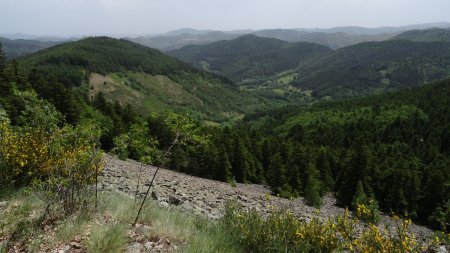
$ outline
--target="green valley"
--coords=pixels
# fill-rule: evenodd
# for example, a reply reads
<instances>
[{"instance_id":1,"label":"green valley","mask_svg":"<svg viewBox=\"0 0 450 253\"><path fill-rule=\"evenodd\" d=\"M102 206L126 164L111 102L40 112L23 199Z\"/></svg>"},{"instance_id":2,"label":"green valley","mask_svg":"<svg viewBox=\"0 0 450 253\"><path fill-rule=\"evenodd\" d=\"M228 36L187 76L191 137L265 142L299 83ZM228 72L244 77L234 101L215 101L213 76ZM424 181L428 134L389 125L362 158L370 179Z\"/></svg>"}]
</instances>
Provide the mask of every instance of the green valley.
<instances>
[{"instance_id":1,"label":"green valley","mask_svg":"<svg viewBox=\"0 0 450 253\"><path fill-rule=\"evenodd\" d=\"M189 46L169 52L169 54L179 59L192 64L197 67L208 71L218 73L227 77L234 81L248 83L271 77L282 72L294 69L301 63L313 58L323 55L332 51L327 47L309 43L290 43L276 39L264 38L251 35L245 35L235 39L226 41L221 41L205 45Z\"/></svg>"}]
</instances>

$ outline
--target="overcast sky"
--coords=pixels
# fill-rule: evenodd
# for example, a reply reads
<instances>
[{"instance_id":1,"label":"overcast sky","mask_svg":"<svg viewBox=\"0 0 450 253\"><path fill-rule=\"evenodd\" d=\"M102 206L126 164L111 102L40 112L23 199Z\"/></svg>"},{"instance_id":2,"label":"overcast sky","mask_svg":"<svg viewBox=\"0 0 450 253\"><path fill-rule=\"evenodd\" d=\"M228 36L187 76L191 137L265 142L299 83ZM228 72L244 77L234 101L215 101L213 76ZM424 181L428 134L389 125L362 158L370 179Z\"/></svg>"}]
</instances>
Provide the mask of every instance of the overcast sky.
<instances>
[{"instance_id":1,"label":"overcast sky","mask_svg":"<svg viewBox=\"0 0 450 253\"><path fill-rule=\"evenodd\" d=\"M219 30L250 29L281 28L323 28L352 25L369 27L390 26L446 21L450 21L450 0L0 0L0 34L13 33L22 33L38 35L115 35L127 34L131 35L160 33L184 27Z\"/></svg>"}]
</instances>

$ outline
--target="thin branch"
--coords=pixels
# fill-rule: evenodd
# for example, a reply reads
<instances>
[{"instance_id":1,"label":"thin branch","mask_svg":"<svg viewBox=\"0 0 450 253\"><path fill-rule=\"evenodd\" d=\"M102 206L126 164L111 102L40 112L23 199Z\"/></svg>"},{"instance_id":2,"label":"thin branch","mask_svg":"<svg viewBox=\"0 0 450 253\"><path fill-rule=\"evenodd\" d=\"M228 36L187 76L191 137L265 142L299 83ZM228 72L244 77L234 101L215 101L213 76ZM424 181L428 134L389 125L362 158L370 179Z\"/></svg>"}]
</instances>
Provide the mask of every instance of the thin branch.
<instances>
[{"instance_id":1,"label":"thin branch","mask_svg":"<svg viewBox=\"0 0 450 253\"><path fill-rule=\"evenodd\" d=\"M154 181L158 172L161 169L158 166L155 172L149 185L143 200L141 203L138 213L133 223L133 226L135 226L138 220L144 205ZM177 144L180 134L180 132L177 132L176 136L170 147L167 149L165 153L157 158L156 161L159 161L160 159L164 159L170 152L173 147Z\"/></svg>"},{"instance_id":2,"label":"thin branch","mask_svg":"<svg viewBox=\"0 0 450 253\"><path fill-rule=\"evenodd\" d=\"M138 177L136 190L135 195L133 207L133 212L134 212L137 199L137 196L139 192L140 180L141 177L143 164L141 162L140 164Z\"/></svg>"}]
</instances>

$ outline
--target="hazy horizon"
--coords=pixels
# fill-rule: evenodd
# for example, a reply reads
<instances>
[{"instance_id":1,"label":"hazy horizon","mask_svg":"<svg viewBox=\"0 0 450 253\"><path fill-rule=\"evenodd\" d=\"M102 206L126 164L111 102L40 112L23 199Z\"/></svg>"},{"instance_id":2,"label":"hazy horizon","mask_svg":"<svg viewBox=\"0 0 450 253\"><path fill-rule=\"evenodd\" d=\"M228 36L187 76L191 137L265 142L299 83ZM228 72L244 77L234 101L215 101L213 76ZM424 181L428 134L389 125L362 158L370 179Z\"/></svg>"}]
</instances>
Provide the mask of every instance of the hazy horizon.
<instances>
[{"instance_id":1,"label":"hazy horizon","mask_svg":"<svg viewBox=\"0 0 450 253\"><path fill-rule=\"evenodd\" d=\"M386 0L313 0L248 0L244 2L235 0L127 0L42 0L38 1L26 0L0 0L0 8L2 12L0 19L0 34L27 34L39 36L75 36L108 35L112 36L161 34L182 28L190 28L202 30L219 30L224 31L243 30L307 28L326 28L348 26L357 26L370 28L387 26L394 27L417 24L441 22L449 22L450 1L444 0L430 0L425 3L420 0L399 0L394 2Z\"/></svg>"}]
</instances>

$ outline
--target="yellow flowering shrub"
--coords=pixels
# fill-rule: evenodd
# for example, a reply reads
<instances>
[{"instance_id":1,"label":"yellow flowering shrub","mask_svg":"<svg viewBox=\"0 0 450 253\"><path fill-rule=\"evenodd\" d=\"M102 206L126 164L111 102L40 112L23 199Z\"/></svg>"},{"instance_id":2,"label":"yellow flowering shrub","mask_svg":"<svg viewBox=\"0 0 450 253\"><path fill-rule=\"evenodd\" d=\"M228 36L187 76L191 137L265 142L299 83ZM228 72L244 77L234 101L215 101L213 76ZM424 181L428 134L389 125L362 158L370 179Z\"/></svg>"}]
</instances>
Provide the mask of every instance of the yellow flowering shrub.
<instances>
[{"instance_id":1,"label":"yellow flowering shrub","mask_svg":"<svg viewBox=\"0 0 450 253\"><path fill-rule=\"evenodd\" d=\"M3 176L8 177L12 183L21 184L29 182L32 177L36 176L45 171L48 170L50 157L48 147L48 143L52 140L52 136L48 136L43 132L38 130L25 132L13 131L12 127L5 123L0 124L0 157L2 164Z\"/></svg>"},{"instance_id":2,"label":"yellow flowering shrub","mask_svg":"<svg viewBox=\"0 0 450 253\"><path fill-rule=\"evenodd\" d=\"M379 216L378 207L374 200L370 199L367 203L368 204L359 204L359 202L356 206L355 214L357 218L365 222L376 224L379 220Z\"/></svg>"},{"instance_id":3,"label":"yellow flowering shrub","mask_svg":"<svg viewBox=\"0 0 450 253\"><path fill-rule=\"evenodd\" d=\"M224 219L226 223L239 238L246 249L252 252L334 252L341 251L373 253L377 252L402 253L415 253L424 252L432 247L436 248L439 243L431 241L427 243L420 242L414 234L410 233L411 220L404 220L394 217L396 224L392 229L382 229L373 224L364 224L356 217L351 217L348 211L334 219L322 220L315 218L308 221L301 221L295 218L293 214L287 211L272 212L265 218L255 211L247 211L234 207L228 207Z\"/></svg>"},{"instance_id":4,"label":"yellow flowering shrub","mask_svg":"<svg viewBox=\"0 0 450 253\"><path fill-rule=\"evenodd\" d=\"M91 156L96 152L96 135L94 134L84 126L80 126L74 129L73 127L67 126L50 133L38 128L26 128L26 130L17 128L14 130L9 124L3 123L0 126L0 157L2 165L2 171L1 175L16 185L25 185L31 182L32 179L46 179L49 175L56 176L67 177L74 176L81 180L85 180L87 176L97 173L101 170L99 162L93 162L88 166L80 166L84 168L81 171L79 165L84 164L91 160Z\"/></svg>"},{"instance_id":5,"label":"yellow flowering shrub","mask_svg":"<svg viewBox=\"0 0 450 253\"><path fill-rule=\"evenodd\" d=\"M40 198L50 206L56 206L60 203L65 213L72 213L76 208L83 197L80 193L96 180L103 167L102 160L102 154L98 146L98 138L100 133L93 124L80 124L76 127L67 125L63 127L53 129L49 131L39 127L13 127L6 123L0 123L0 180L2 184L13 186L26 186L32 184Z\"/></svg>"}]
</instances>

